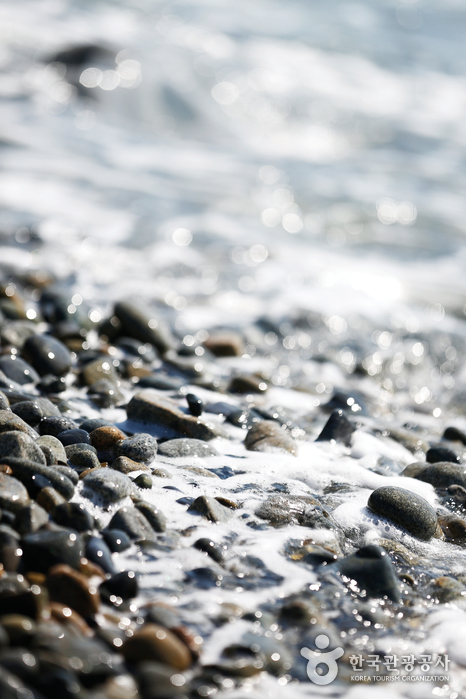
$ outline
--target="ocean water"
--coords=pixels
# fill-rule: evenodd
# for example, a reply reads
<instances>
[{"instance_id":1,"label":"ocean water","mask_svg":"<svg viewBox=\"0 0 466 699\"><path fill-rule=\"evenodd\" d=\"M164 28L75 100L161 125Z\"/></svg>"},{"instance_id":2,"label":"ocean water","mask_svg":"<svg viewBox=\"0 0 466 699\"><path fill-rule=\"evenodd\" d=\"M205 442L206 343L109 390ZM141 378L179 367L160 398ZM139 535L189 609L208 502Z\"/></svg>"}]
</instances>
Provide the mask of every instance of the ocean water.
<instances>
[{"instance_id":1,"label":"ocean water","mask_svg":"<svg viewBox=\"0 0 466 699\"><path fill-rule=\"evenodd\" d=\"M4 269L49 268L95 310L94 321L105 315L114 299L137 298L153 303L189 347L214 327L237 327L249 340L241 366L268 373L272 386L263 406L279 406L300 423L309 414L310 435L317 436L326 418L317 411L336 388L363 387L381 424L398 427L411 423L423 439L439 439L447 423L466 429L464 356L466 347L466 55L463 51L466 4L460 0L321 2L313 0L194 0L185 2L149 0L21 0L0 4L0 263ZM465 550L437 541L424 545L368 516L365 506L370 491L387 481L414 490L436 505L434 489L423 483L398 476L414 455L396 442L358 431L351 451L301 441L299 457L245 454L239 429L232 428L232 442L214 444L222 454L209 461L209 468L228 466L239 473L224 481L192 483L174 467L164 464L186 496L197 496L201 483L213 494L237 498L251 511L270 485L280 480L292 494L321 493L335 481L352 486L333 515L354 543L368 543L382 536L406 543L439 574L465 572ZM238 520L233 534L245 557L260 557L272 577L242 590L180 592L186 567L199 565L199 555L188 543L158 559L132 557L131 564L140 570L146 594L167 595L190 611L205 639L204 657L213 663L220 649L246 632L247 621L213 630L208 621L226 601L250 609L294 593L313 581L313 574L278 554L290 538L303 539L302 528L254 531ZM464 684L464 603L423 609L423 634L405 640L393 629L394 647L415 648L416 644L449 654L454 662L451 687L424 687L398 683L377 688L379 696L459 696ZM268 676L228 695L300 697L327 691L309 683L287 684ZM164 491L164 508L175 529L189 527L192 518L175 502L179 493ZM373 689L341 684L334 692L360 698ZM231 526L217 525L217 541L233 541ZM258 349L257 320L264 329L268 356ZM237 366L233 359L208 370L226 374ZM206 401L220 400L216 393L199 391ZM123 409L111 415L123 424ZM192 541L204 535L198 527Z\"/></svg>"}]
</instances>

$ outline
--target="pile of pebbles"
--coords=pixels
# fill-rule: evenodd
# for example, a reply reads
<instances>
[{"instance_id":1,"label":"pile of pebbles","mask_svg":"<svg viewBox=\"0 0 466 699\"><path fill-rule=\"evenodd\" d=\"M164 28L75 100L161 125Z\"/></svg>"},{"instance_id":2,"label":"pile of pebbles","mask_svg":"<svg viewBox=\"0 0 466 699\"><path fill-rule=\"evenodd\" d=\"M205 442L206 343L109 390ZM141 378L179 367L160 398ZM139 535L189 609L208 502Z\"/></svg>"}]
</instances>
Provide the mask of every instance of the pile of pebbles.
<instances>
[{"instance_id":1,"label":"pile of pebbles","mask_svg":"<svg viewBox=\"0 0 466 699\"><path fill-rule=\"evenodd\" d=\"M323 392L320 379L312 387L292 377L299 360L324 364L323 354L298 357L276 341L283 330L262 319L248 336L225 328L185 341L151 312L136 303L119 301L103 321L56 284L47 272L5 277L0 290L0 689L1 699L73 697L92 699L205 697L242 688L249 691L267 675L277 681L277 690L309 681L300 647L315 648L314 638L323 631L333 647L344 647L339 683L349 680L351 653L372 654L386 635L423 642L423 621L431 608L444 604L461 604L466 594L466 469L463 462L466 434L450 423L430 437L424 427L427 412L418 411L419 421L396 425L387 392L371 374L365 347L347 373L367 394L350 387ZM369 489L356 482L327 478L321 487L294 489L298 476L253 481L255 463L299 463L309 445L325 458L357 460L356 435L365 435L386 449L367 469L384 484ZM174 552L187 561L180 577L164 588L152 589L144 577L144 557L168 566ZM276 554L283 563L283 576L260 558L241 553L247 535L258 538L276 534ZM199 602L220 591L260 592L257 605L219 601L214 615ZM266 396L298 390L310 400L306 411L270 406ZM343 523L340 506L354 496L359 497L362 522ZM327 345L326 362L342 371L324 325L307 329ZM251 356L268 359L275 353L280 371L251 370ZM182 515L177 522L163 508L171 493ZM303 583L297 591L286 585L290 567ZM214 637L218 653L205 656L201 647ZM192 489L183 491L173 473L182 471ZM457 575L447 569L455 555L460 562ZM243 477L243 488L227 489L238 475ZM240 630L232 641L227 630L234 625ZM392 395L391 403L404 401L399 392ZM414 486L423 483L425 498ZM242 471L230 467L236 458Z\"/></svg>"}]
</instances>

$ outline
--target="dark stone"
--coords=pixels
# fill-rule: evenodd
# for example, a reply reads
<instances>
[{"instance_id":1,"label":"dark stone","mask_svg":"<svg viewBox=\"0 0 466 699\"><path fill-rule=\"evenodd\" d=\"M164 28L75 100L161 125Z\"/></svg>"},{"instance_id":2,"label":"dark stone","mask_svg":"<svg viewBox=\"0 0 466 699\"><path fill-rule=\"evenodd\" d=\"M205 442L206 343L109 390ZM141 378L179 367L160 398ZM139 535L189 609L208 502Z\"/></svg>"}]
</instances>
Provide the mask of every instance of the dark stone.
<instances>
[{"instance_id":1,"label":"dark stone","mask_svg":"<svg viewBox=\"0 0 466 699\"><path fill-rule=\"evenodd\" d=\"M68 466L62 465L53 464L52 466L53 470L65 476L76 486L79 481L79 476L76 470Z\"/></svg>"},{"instance_id":2,"label":"dark stone","mask_svg":"<svg viewBox=\"0 0 466 699\"><path fill-rule=\"evenodd\" d=\"M73 569L67 565L62 564L52 567L47 577L46 584L51 600L69 607L74 610L83 617L93 616L98 612L100 604L100 598L94 586L89 584L89 580L82 574Z\"/></svg>"},{"instance_id":3,"label":"dark stone","mask_svg":"<svg viewBox=\"0 0 466 699\"><path fill-rule=\"evenodd\" d=\"M371 511L389 520L412 535L423 540L429 540L435 535L437 528L437 516L435 511L425 499L418 495L402 488L391 486L384 486L372 492L368 501L368 506Z\"/></svg>"},{"instance_id":4,"label":"dark stone","mask_svg":"<svg viewBox=\"0 0 466 699\"><path fill-rule=\"evenodd\" d=\"M156 506L151 503L140 500L134 503L136 508L142 513L149 523L154 531L160 533L164 532L166 529L166 517Z\"/></svg>"},{"instance_id":5,"label":"dark stone","mask_svg":"<svg viewBox=\"0 0 466 699\"><path fill-rule=\"evenodd\" d=\"M61 531L41 531L24 536L21 541L21 547L23 551L22 563L26 572L32 571L46 573L53 566L60 563L65 563L76 570L80 570L80 561L83 554L83 547L81 538L79 534L72 532L59 530Z\"/></svg>"},{"instance_id":6,"label":"dark stone","mask_svg":"<svg viewBox=\"0 0 466 699\"><path fill-rule=\"evenodd\" d=\"M186 579L195 586L201 589L206 590L220 586L222 578L220 573L207 567L199 567L186 572Z\"/></svg>"},{"instance_id":7,"label":"dark stone","mask_svg":"<svg viewBox=\"0 0 466 699\"><path fill-rule=\"evenodd\" d=\"M264 421L263 417L253 409L250 410L236 409L229 412L226 417L226 421L235 426L244 429L250 429L257 423Z\"/></svg>"},{"instance_id":8,"label":"dark stone","mask_svg":"<svg viewBox=\"0 0 466 699\"><path fill-rule=\"evenodd\" d=\"M100 467L100 462L94 448L90 444L82 443L77 444L67 445L65 448L67 459L71 464L79 470L85 470Z\"/></svg>"},{"instance_id":9,"label":"dark stone","mask_svg":"<svg viewBox=\"0 0 466 699\"><path fill-rule=\"evenodd\" d=\"M32 427L36 427L39 423L43 416L43 412L36 401L20 401L13 406L12 411Z\"/></svg>"},{"instance_id":10,"label":"dark stone","mask_svg":"<svg viewBox=\"0 0 466 699\"><path fill-rule=\"evenodd\" d=\"M111 529L118 529L124 531L132 540L139 540L152 539L154 536L154 531L146 517L138 509L129 507L123 507L116 512L112 518L108 526Z\"/></svg>"},{"instance_id":11,"label":"dark stone","mask_svg":"<svg viewBox=\"0 0 466 699\"><path fill-rule=\"evenodd\" d=\"M95 536L91 536L86 543L85 554L88 560L99 565L104 571L104 572L112 575L116 572L112 557L111 552L105 541Z\"/></svg>"},{"instance_id":12,"label":"dark stone","mask_svg":"<svg viewBox=\"0 0 466 699\"><path fill-rule=\"evenodd\" d=\"M434 464L426 464L421 462L411 464L406 467L400 475L413 478L432 484L436 488L447 488L451 485L460 485L466 488L466 465L454 464L450 462L438 462Z\"/></svg>"},{"instance_id":13,"label":"dark stone","mask_svg":"<svg viewBox=\"0 0 466 699\"><path fill-rule=\"evenodd\" d=\"M55 437L51 435L43 435L36 440L36 445L42 449L46 447L52 451L56 463L67 464L67 456L64 448L61 442Z\"/></svg>"},{"instance_id":14,"label":"dark stone","mask_svg":"<svg viewBox=\"0 0 466 699\"><path fill-rule=\"evenodd\" d=\"M149 434L143 433L138 434L118 442L116 446L116 452L117 456L124 456L133 460L133 461L145 463L153 461L157 452L157 440Z\"/></svg>"},{"instance_id":15,"label":"dark stone","mask_svg":"<svg viewBox=\"0 0 466 699\"><path fill-rule=\"evenodd\" d=\"M163 442L159 445L158 450L159 455L160 455L172 458L185 457L198 457L203 458L213 456L217 456L218 452L210 445L201 440L188 438L178 438Z\"/></svg>"},{"instance_id":16,"label":"dark stone","mask_svg":"<svg viewBox=\"0 0 466 699\"><path fill-rule=\"evenodd\" d=\"M123 394L119 389L115 382L109 379L100 379L91 385L88 390L89 398L101 408L107 408L116 406L121 404L124 402L125 398Z\"/></svg>"},{"instance_id":17,"label":"dark stone","mask_svg":"<svg viewBox=\"0 0 466 699\"><path fill-rule=\"evenodd\" d=\"M453 503L453 505L462 509L466 509L466 488L460 485L451 485L447 488L447 492L451 499Z\"/></svg>"},{"instance_id":18,"label":"dark stone","mask_svg":"<svg viewBox=\"0 0 466 699\"><path fill-rule=\"evenodd\" d=\"M64 503L55 507L53 514L53 520L61 526L72 529L79 532L83 532L91 530L94 528L94 518L88 511L82 503Z\"/></svg>"},{"instance_id":19,"label":"dark stone","mask_svg":"<svg viewBox=\"0 0 466 699\"><path fill-rule=\"evenodd\" d=\"M460 442L466 446L466 433L459 429L455 427L447 427L445 430L442 438L446 440L452 441L456 441Z\"/></svg>"},{"instance_id":20,"label":"dark stone","mask_svg":"<svg viewBox=\"0 0 466 699\"><path fill-rule=\"evenodd\" d=\"M319 436L317 437L316 441L326 441L339 442L343 444L347 447L351 447L352 435L356 429L353 424L349 421L342 410L335 410L330 416Z\"/></svg>"},{"instance_id":21,"label":"dark stone","mask_svg":"<svg viewBox=\"0 0 466 699\"><path fill-rule=\"evenodd\" d=\"M104 419L96 418L92 419L87 419L79 424L79 428L88 432L89 433L93 432L96 429L107 426L114 427L113 423Z\"/></svg>"},{"instance_id":22,"label":"dark stone","mask_svg":"<svg viewBox=\"0 0 466 699\"><path fill-rule=\"evenodd\" d=\"M169 665L161 662L148 661L139 664L137 670L137 676L139 688L142 699L173 699L186 696L189 692L189 685L188 681L181 683L179 680L179 672ZM176 684L172 679L176 673L177 677ZM9 696L4 699L13 699ZM16 695L14 699L17 699Z\"/></svg>"},{"instance_id":23,"label":"dark stone","mask_svg":"<svg viewBox=\"0 0 466 699\"><path fill-rule=\"evenodd\" d=\"M122 473L127 474L134 472L134 471L149 470L149 467L142 463L134 461L124 456L119 456L112 462L111 467L116 470Z\"/></svg>"},{"instance_id":24,"label":"dark stone","mask_svg":"<svg viewBox=\"0 0 466 699\"><path fill-rule=\"evenodd\" d=\"M136 486L142 489L150 489L153 487L153 483L152 479L150 475L146 473L145 473L138 475L133 481Z\"/></svg>"},{"instance_id":25,"label":"dark stone","mask_svg":"<svg viewBox=\"0 0 466 699\"><path fill-rule=\"evenodd\" d=\"M149 310L129 302L122 301L115 304L114 313L120 322L122 334L139 340L144 343L149 343L156 347L159 352L163 354L174 347L174 342L167 329Z\"/></svg>"},{"instance_id":26,"label":"dark stone","mask_svg":"<svg viewBox=\"0 0 466 699\"><path fill-rule=\"evenodd\" d=\"M159 373L141 377L138 383L138 388L152 388L160 390L173 391L177 391L186 384L186 380L177 376L171 376Z\"/></svg>"},{"instance_id":27,"label":"dark stone","mask_svg":"<svg viewBox=\"0 0 466 699\"><path fill-rule=\"evenodd\" d=\"M273 421L264 420L253 425L249 430L244 441L245 446L247 450L264 452L277 450L288 452L294 455L297 455L297 447L296 443L286 431L277 423Z\"/></svg>"},{"instance_id":28,"label":"dark stone","mask_svg":"<svg viewBox=\"0 0 466 699\"><path fill-rule=\"evenodd\" d=\"M394 602L400 602L401 597L394 569L389 557L381 547L374 545L369 545L359 549L356 553L341 560L331 566L337 568L342 576L355 581L360 589L365 591L371 597L387 597Z\"/></svg>"},{"instance_id":29,"label":"dark stone","mask_svg":"<svg viewBox=\"0 0 466 699\"><path fill-rule=\"evenodd\" d=\"M140 630L136 631L135 634L126 640L121 649L123 656L128 663L136 665L145 661L153 661L160 662L182 671L190 667L193 661L188 646L184 643L173 633L169 630L154 624L146 624Z\"/></svg>"},{"instance_id":30,"label":"dark stone","mask_svg":"<svg viewBox=\"0 0 466 699\"><path fill-rule=\"evenodd\" d=\"M0 473L0 507L13 512L17 512L29 504L29 496L26 488L19 480L13 477Z\"/></svg>"},{"instance_id":31,"label":"dark stone","mask_svg":"<svg viewBox=\"0 0 466 699\"><path fill-rule=\"evenodd\" d=\"M33 367L27 362L16 354L0 356L0 370L10 379L18 384L22 385L30 383L34 383L39 380L39 376Z\"/></svg>"},{"instance_id":32,"label":"dark stone","mask_svg":"<svg viewBox=\"0 0 466 699\"><path fill-rule=\"evenodd\" d=\"M240 375L232 377L227 390L232 393L247 394L254 393L264 393L268 388L267 384L263 379L253 375Z\"/></svg>"},{"instance_id":33,"label":"dark stone","mask_svg":"<svg viewBox=\"0 0 466 699\"><path fill-rule=\"evenodd\" d=\"M212 522L225 522L229 520L232 514L230 509L220 504L213 498L209 496L198 496L190 505L188 509L189 512L193 512L201 515Z\"/></svg>"},{"instance_id":34,"label":"dark stone","mask_svg":"<svg viewBox=\"0 0 466 699\"><path fill-rule=\"evenodd\" d=\"M54 394L58 394L65 391L67 388L65 377L59 377L49 374L42 377L36 385L38 389L41 393Z\"/></svg>"},{"instance_id":35,"label":"dark stone","mask_svg":"<svg viewBox=\"0 0 466 699\"><path fill-rule=\"evenodd\" d=\"M102 535L109 548L113 552L120 552L126 550L131 547L132 543L131 540L125 532L121 530L108 528L102 531Z\"/></svg>"},{"instance_id":36,"label":"dark stone","mask_svg":"<svg viewBox=\"0 0 466 699\"><path fill-rule=\"evenodd\" d=\"M24 459L9 457L2 459L12 468L14 477L21 481L26 487L31 497L35 497L40 489L44 487L52 487L58 491L66 500L70 500L74 493L75 486L68 478L51 467Z\"/></svg>"},{"instance_id":37,"label":"dark stone","mask_svg":"<svg viewBox=\"0 0 466 699\"><path fill-rule=\"evenodd\" d=\"M86 363L81 370L80 377L82 383L90 387L103 379L109 379L111 383L114 387L119 379L111 358L107 355L104 355Z\"/></svg>"},{"instance_id":38,"label":"dark stone","mask_svg":"<svg viewBox=\"0 0 466 699\"><path fill-rule=\"evenodd\" d=\"M45 465L47 460L41 449L35 443L29 435L19 431L13 431L9 432L4 432L0 433L0 460L4 463L9 463L4 459L7 457L13 457L30 460Z\"/></svg>"},{"instance_id":39,"label":"dark stone","mask_svg":"<svg viewBox=\"0 0 466 699\"><path fill-rule=\"evenodd\" d=\"M128 420L132 420L150 423L170 428L184 436L208 441L220 435L215 428L208 425L191 416L184 414L178 407L176 403L168 398L162 397L150 390L146 390L135 395L130 401L127 407L127 412Z\"/></svg>"},{"instance_id":40,"label":"dark stone","mask_svg":"<svg viewBox=\"0 0 466 699\"><path fill-rule=\"evenodd\" d=\"M368 416L369 412L367 408L366 399L361 393L355 390L346 391L336 390L329 401L325 404L321 406L323 410L330 412L337 410L341 410L345 411L351 415L359 415Z\"/></svg>"},{"instance_id":41,"label":"dark stone","mask_svg":"<svg viewBox=\"0 0 466 699\"><path fill-rule=\"evenodd\" d=\"M260 518L266 520L274 527L281 527L292 523L317 528L333 529L335 526L328 512L322 507L320 502L311 496L275 495L270 497L258 507L254 514Z\"/></svg>"},{"instance_id":42,"label":"dark stone","mask_svg":"<svg viewBox=\"0 0 466 699\"><path fill-rule=\"evenodd\" d=\"M1 390L0 393L0 409L1 411L6 410L10 410L10 407L9 402L5 394Z\"/></svg>"},{"instance_id":43,"label":"dark stone","mask_svg":"<svg viewBox=\"0 0 466 699\"><path fill-rule=\"evenodd\" d=\"M40 375L52 374L56 376L61 376L68 373L71 367L71 355L67 347L59 340L49 335L33 335L26 340L23 349L23 353Z\"/></svg>"},{"instance_id":44,"label":"dark stone","mask_svg":"<svg viewBox=\"0 0 466 699\"><path fill-rule=\"evenodd\" d=\"M9 409L3 410L3 408L0 412L0 433L4 432L19 431L28 434L31 432L30 427L23 419L16 415Z\"/></svg>"},{"instance_id":45,"label":"dark stone","mask_svg":"<svg viewBox=\"0 0 466 699\"><path fill-rule=\"evenodd\" d=\"M426 454L426 461L429 463L447 462L458 463L461 461L457 453L450 449L446 447L438 446L434 446L429 449Z\"/></svg>"},{"instance_id":46,"label":"dark stone","mask_svg":"<svg viewBox=\"0 0 466 699\"><path fill-rule=\"evenodd\" d=\"M65 430L57 435L57 437L61 443L65 446L76 444L90 444L90 437L88 432L84 430L77 428L73 428L75 429Z\"/></svg>"},{"instance_id":47,"label":"dark stone","mask_svg":"<svg viewBox=\"0 0 466 699\"><path fill-rule=\"evenodd\" d=\"M222 564L224 560L224 548L210 539L206 538L199 538L194 544L195 548L204 552L210 556L216 563Z\"/></svg>"},{"instance_id":48,"label":"dark stone","mask_svg":"<svg viewBox=\"0 0 466 699\"><path fill-rule=\"evenodd\" d=\"M133 492L134 488L132 481L125 475L111 468L99 468L86 475L83 480L85 493L90 491L103 499L106 503L112 503L122 499Z\"/></svg>"},{"instance_id":49,"label":"dark stone","mask_svg":"<svg viewBox=\"0 0 466 699\"><path fill-rule=\"evenodd\" d=\"M187 401L189 410L192 416L198 417L202 414L204 406L202 400L194 394L190 393L185 396Z\"/></svg>"},{"instance_id":50,"label":"dark stone","mask_svg":"<svg viewBox=\"0 0 466 699\"><path fill-rule=\"evenodd\" d=\"M120 598L120 600L124 601L132 599L138 595L139 589L137 575L132 571L124 571L113 575L99 586L99 593L104 601L112 603L114 598Z\"/></svg>"},{"instance_id":51,"label":"dark stone","mask_svg":"<svg viewBox=\"0 0 466 699\"><path fill-rule=\"evenodd\" d=\"M65 417L44 417L39 424L39 433L42 435L51 435L57 437L61 432L78 428L77 423L72 419Z\"/></svg>"}]
</instances>

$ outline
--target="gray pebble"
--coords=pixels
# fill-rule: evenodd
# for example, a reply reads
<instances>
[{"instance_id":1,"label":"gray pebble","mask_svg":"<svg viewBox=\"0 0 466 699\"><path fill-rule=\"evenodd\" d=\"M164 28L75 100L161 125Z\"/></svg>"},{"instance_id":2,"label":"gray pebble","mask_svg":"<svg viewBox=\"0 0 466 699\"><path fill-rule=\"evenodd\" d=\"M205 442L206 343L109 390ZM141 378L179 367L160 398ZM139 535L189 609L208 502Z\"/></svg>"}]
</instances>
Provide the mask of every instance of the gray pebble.
<instances>
[{"instance_id":1,"label":"gray pebble","mask_svg":"<svg viewBox=\"0 0 466 699\"><path fill-rule=\"evenodd\" d=\"M149 434L141 433L120 441L116 445L116 452L117 456L125 456L137 462L148 463L154 460L157 450L157 440Z\"/></svg>"},{"instance_id":2,"label":"gray pebble","mask_svg":"<svg viewBox=\"0 0 466 699\"><path fill-rule=\"evenodd\" d=\"M27 490L23 484L14 477L9 476L3 473L0 473L0 507L10 511L16 512L29 503L29 496Z\"/></svg>"},{"instance_id":3,"label":"gray pebble","mask_svg":"<svg viewBox=\"0 0 466 699\"><path fill-rule=\"evenodd\" d=\"M154 505L148 502L142 501L135 501L135 506L146 518L155 532L164 532L166 529L166 518L164 514Z\"/></svg>"},{"instance_id":4,"label":"gray pebble","mask_svg":"<svg viewBox=\"0 0 466 699\"><path fill-rule=\"evenodd\" d=\"M109 529L118 529L124 531L131 539L136 540L141 539L141 540L153 538L155 533L149 522L140 510L133 507L123 507L116 512L112 518L108 526Z\"/></svg>"},{"instance_id":5,"label":"gray pebble","mask_svg":"<svg viewBox=\"0 0 466 699\"><path fill-rule=\"evenodd\" d=\"M276 450L288 452L294 455L297 455L297 447L296 443L282 427L275 421L264 420L253 425L248 432L244 441L245 446L247 450L264 452L265 451L274 451Z\"/></svg>"},{"instance_id":6,"label":"gray pebble","mask_svg":"<svg viewBox=\"0 0 466 699\"><path fill-rule=\"evenodd\" d=\"M448 462L438 462L434 464L426 464L421 462L408 465L400 475L413 478L429 483L437 488L446 488L451 485L460 485L466 488L466 465L461 465Z\"/></svg>"},{"instance_id":7,"label":"gray pebble","mask_svg":"<svg viewBox=\"0 0 466 699\"><path fill-rule=\"evenodd\" d=\"M99 496L108 503L112 503L122 499L134 491L134 486L131 480L125 475L110 468L99 468L85 476L83 480L85 491L90 491Z\"/></svg>"},{"instance_id":8,"label":"gray pebble","mask_svg":"<svg viewBox=\"0 0 466 699\"><path fill-rule=\"evenodd\" d=\"M183 457L201 457L201 458L218 455L218 452L210 445L201 440L188 438L180 438L176 439L168 440L159 445L158 452L160 455L172 458Z\"/></svg>"},{"instance_id":9,"label":"gray pebble","mask_svg":"<svg viewBox=\"0 0 466 699\"><path fill-rule=\"evenodd\" d=\"M232 514L230 509L222 505L213 498L209 496L200 496L189 506L188 511L196 513L201 515L212 522L226 522L231 518Z\"/></svg>"},{"instance_id":10,"label":"gray pebble","mask_svg":"<svg viewBox=\"0 0 466 699\"><path fill-rule=\"evenodd\" d=\"M46 463L46 458L39 446L38 447L29 435L19 431L12 431L10 432L4 432L0 433L0 459L8 456L27 459L45 465Z\"/></svg>"},{"instance_id":11,"label":"gray pebble","mask_svg":"<svg viewBox=\"0 0 466 699\"><path fill-rule=\"evenodd\" d=\"M56 463L60 463L67 464L67 457L65 449L60 441L55 437L51 435L43 435L36 440L36 444L41 447L48 447L53 453L55 457Z\"/></svg>"},{"instance_id":12,"label":"gray pebble","mask_svg":"<svg viewBox=\"0 0 466 699\"><path fill-rule=\"evenodd\" d=\"M24 356L28 358L31 363L34 367L41 375L52 374L56 376L61 376L69 372L71 365L71 354L67 347L59 340L49 335L35 335L28 338L23 347Z\"/></svg>"},{"instance_id":13,"label":"gray pebble","mask_svg":"<svg viewBox=\"0 0 466 699\"><path fill-rule=\"evenodd\" d=\"M4 355L0 357L0 368L8 378L20 385L37 382L39 380L39 376L33 367L23 359L21 357L11 354L13 355Z\"/></svg>"},{"instance_id":14,"label":"gray pebble","mask_svg":"<svg viewBox=\"0 0 466 699\"><path fill-rule=\"evenodd\" d=\"M437 516L435 511L425 499L418 495L402 488L391 486L384 486L373 491L368 500L368 506L371 511L389 520L412 535L423 540L429 540L435 535L437 528Z\"/></svg>"}]
</instances>

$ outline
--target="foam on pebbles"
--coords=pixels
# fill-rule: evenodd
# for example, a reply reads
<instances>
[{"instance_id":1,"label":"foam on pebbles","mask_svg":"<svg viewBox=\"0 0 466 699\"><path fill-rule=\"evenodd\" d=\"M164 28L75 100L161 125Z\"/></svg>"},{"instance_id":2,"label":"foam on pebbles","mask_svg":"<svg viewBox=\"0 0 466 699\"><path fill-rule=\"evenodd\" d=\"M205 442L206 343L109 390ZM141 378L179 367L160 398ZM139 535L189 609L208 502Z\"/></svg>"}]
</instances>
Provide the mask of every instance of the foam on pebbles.
<instances>
[{"instance_id":1,"label":"foam on pebbles","mask_svg":"<svg viewBox=\"0 0 466 699\"><path fill-rule=\"evenodd\" d=\"M428 502L418 495L402 488L391 486L385 486L375 490L369 497L368 506L371 511L392 521L414 536L424 540L430 540L437 532L437 516L435 511Z\"/></svg>"}]
</instances>

